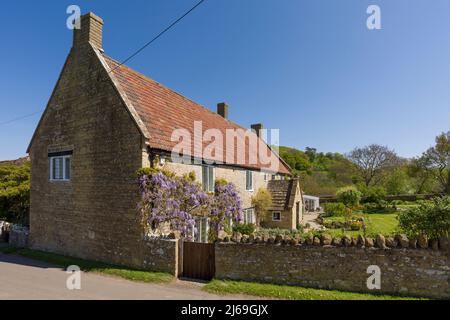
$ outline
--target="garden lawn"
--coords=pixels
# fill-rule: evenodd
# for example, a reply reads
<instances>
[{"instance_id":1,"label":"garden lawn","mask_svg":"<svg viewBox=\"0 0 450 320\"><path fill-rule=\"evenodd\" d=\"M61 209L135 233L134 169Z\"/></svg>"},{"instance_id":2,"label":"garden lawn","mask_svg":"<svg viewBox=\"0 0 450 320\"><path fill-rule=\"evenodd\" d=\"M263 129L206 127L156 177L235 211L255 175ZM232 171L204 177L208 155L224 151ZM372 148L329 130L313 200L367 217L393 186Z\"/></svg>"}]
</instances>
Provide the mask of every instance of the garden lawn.
<instances>
[{"instance_id":1,"label":"garden lawn","mask_svg":"<svg viewBox=\"0 0 450 320\"><path fill-rule=\"evenodd\" d=\"M214 280L204 286L203 290L211 293L220 294L244 294L262 297L290 300L417 300L413 298L379 295L366 294L328 290L315 289L292 286L278 285L249 282L222 280Z\"/></svg>"},{"instance_id":2,"label":"garden lawn","mask_svg":"<svg viewBox=\"0 0 450 320\"><path fill-rule=\"evenodd\" d=\"M174 277L168 273L144 271L118 266L76 258L41 251L26 249L19 249L11 247L0 247L0 253L9 254L15 254L33 259L47 262L65 268L72 265L76 265L83 271L115 276L134 281L145 282L167 283L173 281Z\"/></svg>"},{"instance_id":3,"label":"garden lawn","mask_svg":"<svg viewBox=\"0 0 450 320\"><path fill-rule=\"evenodd\" d=\"M355 213L354 216L355 218L363 216L365 220L367 229L366 232L367 235L374 236L378 234L388 235L392 235L397 232L398 226L397 213L376 214L360 213ZM350 231L339 229L328 229L324 232L334 236L341 236L345 235L354 236L362 235L364 234L363 230L355 231ZM344 222L346 218L342 217L328 217L324 218L324 222L330 222L335 221Z\"/></svg>"}]
</instances>

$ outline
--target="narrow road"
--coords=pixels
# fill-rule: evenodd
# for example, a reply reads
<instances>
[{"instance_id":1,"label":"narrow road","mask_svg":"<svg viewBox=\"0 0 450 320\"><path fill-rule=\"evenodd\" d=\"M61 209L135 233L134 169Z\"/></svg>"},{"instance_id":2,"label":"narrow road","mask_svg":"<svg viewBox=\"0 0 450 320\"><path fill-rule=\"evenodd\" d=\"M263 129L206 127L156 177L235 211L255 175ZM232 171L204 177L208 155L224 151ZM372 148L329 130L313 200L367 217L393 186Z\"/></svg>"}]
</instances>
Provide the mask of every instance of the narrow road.
<instances>
[{"instance_id":1,"label":"narrow road","mask_svg":"<svg viewBox=\"0 0 450 320\"><path fill-rule=\"evenodd\" d=\"M134 300L140 299L149 300L179 300L183 299L204 300L237 299L254 299L251 297L242 295L222 296L207 293L201 290L201 284L179 281L168 284L153 284L134 282L119 278L90 273L81 273L81 290L70 290L65 286L69 274L59 268L49 264L15 255L0 254L0 300L13 300L17 299L34 300L60 299L115 300L123 299Z\"/></svg>"}]
</instances>

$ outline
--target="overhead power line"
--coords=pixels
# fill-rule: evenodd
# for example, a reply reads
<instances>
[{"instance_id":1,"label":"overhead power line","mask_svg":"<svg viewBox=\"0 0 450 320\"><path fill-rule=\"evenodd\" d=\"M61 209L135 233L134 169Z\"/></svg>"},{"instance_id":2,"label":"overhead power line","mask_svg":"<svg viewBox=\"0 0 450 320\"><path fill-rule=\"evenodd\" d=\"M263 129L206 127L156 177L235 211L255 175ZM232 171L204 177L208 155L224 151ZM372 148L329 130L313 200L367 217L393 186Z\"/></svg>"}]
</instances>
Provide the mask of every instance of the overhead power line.
<instances>
[{"instance_id":1,"label":"overhead power line","mask_svg":"<svg viewBox=\"0 0 450 320\"><path fill-rule=\"evenodd\" d=\"M14 118L10 120L4 122L0 122L0 125L4 125L8 124L25 119L41 113L42 113L42 111L39 111L26 115L16 118Z\"/></svg>"},{"instance_id":2,"label":"overhead power line","mask_svg":"<svg viewBox=\"0 0 450 320\"><path fill-rule=\"evenodd\" d=\"M178 23L192 12L203 3L207 0L200 0L199 2L187 11L184 14L174 21L167 27L159 33L157 35L144 45L127 58L120 63L107 73L112 73L118 68L126 63L132 59L149 46ZM30 114L17 118L12 119L4 122L0 122L0 126L4 125L25 119L33 116L42 112L43 111L40 111Z\"/></svg>"},{"instance_id":3,"label":"overhead power line","mask_svg":"<svg viewBox=\"0 0 450 320\"><path fill-rule=\"evenodd\" d=\"M126 63L132 59L145 49L159 38L173 27L178 23L184 18L192 12L204 2L207 0L201 0L194 6L177 19L148 42L131 55L116 66L108 72L111 73L115 71L115 70Z\"/></svg>"}]
</instances>

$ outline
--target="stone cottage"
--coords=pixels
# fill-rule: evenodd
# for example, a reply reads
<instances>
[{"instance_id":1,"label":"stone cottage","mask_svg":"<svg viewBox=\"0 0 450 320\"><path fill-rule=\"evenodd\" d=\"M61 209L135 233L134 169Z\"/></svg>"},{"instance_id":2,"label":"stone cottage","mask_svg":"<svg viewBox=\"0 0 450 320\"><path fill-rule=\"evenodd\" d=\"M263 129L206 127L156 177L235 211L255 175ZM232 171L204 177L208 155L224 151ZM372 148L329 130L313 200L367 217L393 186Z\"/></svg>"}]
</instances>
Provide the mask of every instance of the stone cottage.
<instances>
[{"instance_id":1,"label":"stone cottage","mask_svg":"<svg viewBox=\"0 0 450 320\"><path fill-rule=\"evenodd\" d=\"M262 217L260 217L260 225L267 228L296 229L300 222L301 224L303 213L302 192L301 191L298 179L292 179L288 180L272 180L268 182L268 189L272 195L272 205Z\"/></svg>"},{"instance_id":2,"label":"stone cottage","mask_svg":"<svg viewBox=\"0 0 450 320\"><path fill-rule=\"evenodd\" d=\"M30 244L35 248L79 257L128 265L139 265L139 251L137 247L142 238L136 207L139 198L136 173L140 168L154 165L166 168L180 174L194 171L198 180L206 191L211 191L215 179L222 178L237 185L243 202L246 222L256 222L256 216L251 204L251 197L259 188L266 187L273 181L287 184L291 173L290 168L264 143L262 152L271 155L277 161L276 170L272 170L259 159L253 164L248 161L255 151L245 147L245 160L243 164L234 158L212 164L205 158L197 159L195 150L199 146L192 141L182 154L195 162L186 164L172 161L171 153L178 142L173 140L173 132L179 128L195 135L195 123L202 123L202 133L211 128L224 132L228 129L243 129L227 119L228 107L225 103L218 104L218 113L214 113L177 93L108 57L104 52L102 44L103 20L91 12L81 17L81 29L74 31L73 45L68 56L47 106L31 140L28 150L31 160ZM261 125L256 125L250 134L262 140L259 136ZM217 152L227 156L235 149L223 148ZM235 139L249 144L246 138L240 133ZM286 223L282 226L295 229L296 223ZM294 202L301 203L301 198L295 198ZM203 241L200 234L197 241Z\"/></svg>"}]
</instances>

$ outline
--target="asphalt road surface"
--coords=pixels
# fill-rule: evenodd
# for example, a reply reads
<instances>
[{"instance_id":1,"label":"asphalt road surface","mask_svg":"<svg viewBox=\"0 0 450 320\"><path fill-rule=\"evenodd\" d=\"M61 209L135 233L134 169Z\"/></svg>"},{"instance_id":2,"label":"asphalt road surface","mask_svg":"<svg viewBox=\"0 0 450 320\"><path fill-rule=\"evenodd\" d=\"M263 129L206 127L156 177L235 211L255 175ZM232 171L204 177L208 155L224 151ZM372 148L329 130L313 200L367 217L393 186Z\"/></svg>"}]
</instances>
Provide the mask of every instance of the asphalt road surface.
<instances>
[{"instance_id":1,"label":"asphalt road surface","mask_svg":"<svg viewBox=\"0 0 450 320\"><path fill-rule=\"evenodd\" d=\"M66 283L69 275L62 269L46 263L14 255L0 254L0 300L14 300L18 299L33 300L63 299L114 300L124 299L133 300L139 299L150 300L179 300L183 299L204 300L235 299L248 299L253 297L237 295L221 296L207 293L201 290L201 284L182 281L178 280L169 284L153 284L134 282L119 278L90 273L81 273L81 290L68 290Z\"/></svg>"}]
</instances>

